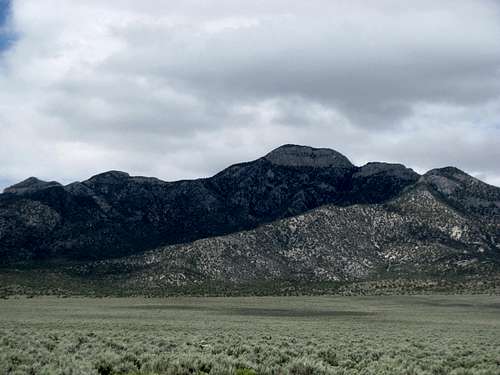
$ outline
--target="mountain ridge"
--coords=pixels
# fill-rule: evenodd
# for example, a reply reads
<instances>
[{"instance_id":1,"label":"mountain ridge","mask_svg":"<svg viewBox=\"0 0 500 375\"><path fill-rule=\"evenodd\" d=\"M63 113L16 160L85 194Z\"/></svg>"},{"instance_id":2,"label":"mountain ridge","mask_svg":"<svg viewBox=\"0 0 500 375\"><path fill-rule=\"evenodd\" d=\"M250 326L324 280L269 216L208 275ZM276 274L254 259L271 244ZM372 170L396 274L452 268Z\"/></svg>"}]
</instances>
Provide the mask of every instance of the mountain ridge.
<instances>
[{"instance_id":1,"label":"mountain ridge","mask_svg":"<svg viewBox=\"0 0 500 375\"><path fill-rule=\"evenodd\" d=\"M150 177L134 176L118 171L108 171L65 186L32 178L10 187L8 192L0 195L0 263L6 273L0 272L0 278L14 275L8 269L49 264L47 271L54 278L51 267L80 285L87 282L138 291L154 291L160 295L167 289L228 283L232 285L285 282L294 285L302 283L355 283L409 277L443 280L472 279L480 285L489 277L493 289L500 273L500 188L489 185L453 167L435 168L422 175L401 164L370 162L358 168L337 151L293 145L285 145L254 161L235 164L208 178L168 182Z\"/></svg>"},{"instance_id":2,"label":"mountain ridge","mask_svg":"<svg viewBox=\"0 0 500 375\"><path fill-rule=\"evenodd\" d=\"M65 186L58 184L40 182L30 189L22 189L16 184L0 196L0 219L3 223L4 231L0 231L0 262L57 258L80 260L122 256L163 245L187 242L202 238L253 228L263 223L298 214L327 203L346 205L365 202L379 202L396 195L401 189L417 180L419 175L405 166L386 164L374 173L355 174L369 167L356 167L336 151L305 146L285 145L254 161L233 165L209 178L168 182L148 177L135 177L119 171L104 172L81 182L75 182ZM297 155L307 161L298 163Z\"/></svg>"},{"instance_id":3,"label":"mountain ridge","mask_svg":"<svg viewBox=\"0 0 500 375\"><path fill-rule=\"evenodd\" d=\"M275 277L288 280L305 278L314 281L348 281L361 280L369 276L374 267L405 267L413 273L421 273L417 261L433 267L436 273L455 271L456 264L469 272L484 268L486 264L467 263L472 259L482 258L491 268L497 261L498 244L491 244L482 235L481 231L471 220L449 207L424 186L410 187L404 194L386 203L374 205L355 205L344 207L326 205L296 216L260 226L251 230L153 250L126 258L98 262L98 268L120 264L130 270L137 269L142 282L151 287L159 287L153 282L176 283L203 282L207 280L250 282L262 280L271 280ZM422 231L417 239L407 238L408 231L419 227ZM410 255L401 253L410 244L419 250L411 254L412 263L408 261ZM390 231L388 244L384 244L385 230ZM397 233L399 226L408 226L403 233ZM357 242L355 252L348 246L353 242ZM279 256L284 256L279 268L276 263ZM435 220L430 224L426 223L431 214ZM234 260L245 256L250 258L243 261ZM334 257L324 262L321 257ZM466 247L473 250L469 252L461 251Z\"/></svg>"}]
</instances>

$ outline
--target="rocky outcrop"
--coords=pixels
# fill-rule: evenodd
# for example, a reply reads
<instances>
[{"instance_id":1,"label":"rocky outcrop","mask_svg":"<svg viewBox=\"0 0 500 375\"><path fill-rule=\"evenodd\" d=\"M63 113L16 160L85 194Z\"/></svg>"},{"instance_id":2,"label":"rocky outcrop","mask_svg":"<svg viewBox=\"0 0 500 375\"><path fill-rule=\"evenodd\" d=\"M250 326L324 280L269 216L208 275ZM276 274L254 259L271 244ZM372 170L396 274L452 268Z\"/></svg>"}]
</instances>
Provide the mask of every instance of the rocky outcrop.
<instances>
[{"instance_id":1,"label":"rocky outcrop","mask_svg":"<svg viewBox=\"0 0 500 375\"><path fill-rule=\"evenodd\" d=\"M401 164L395 164L375 162L371 162L358 169L352 176L353 196L356 196L357 200L351 203L376 203L398 195L404 188L413 184L421 177L411 169L407 168ZM381 201L380 197L385 197Z\"/></svg>"},{"instance_id":2,"label":"rocky outcrop","mask_svg":"<svg viewBox=\"0 0 500 375\"><path fill-rule=\"evenodd\" d=\"M27 194L52 187L63 186L59 183L54 181L48 182L40 180L35 177L29 177L29 178L21 182L9 187L4 190L4 193L15 194Z\"/></svg>"},{"instance_id":3,"label":"rocky outcrop","mask_svg":"<svg viewBox=\"0 0 500 375\"><path fill-rule=\"evenodd\" d=\"M340 153L330 149L322 148L319 149L305 146L289 145L284 145L274 150L265 156L265 159L276 165L296 167L311 167L318 168L331 167L349 169L355 167L345 156Z\"/></svg>"},{"instance_id":4,"label":"rocky outcrop","mask_svg":"<svg viewBox=\"0 0 500 375\"><path fill-rule=\"evenodd\" d=\"M494 186L489 185L477 179L454 167L444 167L446 168L434 169L428 172L421 177L420 182L429 186L438 194L449 203L466 214L470 214L490 220L492 219L500 223L500 189Z\"/></svg>"},{"instance_id":5,"label":"rocky outcrop","mask_svg":"<svg viewBox=\"0 0 500 375\"><path fill-rule=\"evenodd\" d=\"M437 199L469 219L480 222L485 234L497 229L499 189L482 183L466 175L446 170L432 171L422 177L400 164L372 163L359 167L352 165L346 157L332 150L290 145L284 145L256 161L234 165L209 178L174 182L166 182L154 178L136 177L117 171L105 172L89 179L64 186L31 179L7 189L0 196L0 263L7 264L23 261L50 260L83 261L123 257L164 246L176 245L254 229L275 221L297 216L319 207L327 205L349 212L349 207L360 205L378 207L403 195L407 190L417 186L424 186ZM356 238L363 238L358 232L352 239L351 247L356 248ZM350 225L358 225L353 217ZM362 252L370 250L359 245ZM334 247L327 247L328 251L334 251Z\"/></svg>"},{"instance_id":6,"label":"rocky outcrop","mask_svg":"<svg viewBox=\"0 0 500 375\"><path fill-rule=\"evenodd\" d=\"M443 278L470 275L486 275L493 269L498 269L500 258L500 236L487 232L481 224L450 207L423 184L410 188L398 197L384 204L341 206L328 205L291 218L285 219L261 226L256 229L223 236L199 240L192 243L161 248L131 257L94 263L85 267L85 271L103 275L116 269L127 270L126 284L135 290L154 290L176 285L201 284L211 282L252 283L275 280L302 282L343 281L369 280L386 277L433 277Z\"/></svg>"}]
</instances>

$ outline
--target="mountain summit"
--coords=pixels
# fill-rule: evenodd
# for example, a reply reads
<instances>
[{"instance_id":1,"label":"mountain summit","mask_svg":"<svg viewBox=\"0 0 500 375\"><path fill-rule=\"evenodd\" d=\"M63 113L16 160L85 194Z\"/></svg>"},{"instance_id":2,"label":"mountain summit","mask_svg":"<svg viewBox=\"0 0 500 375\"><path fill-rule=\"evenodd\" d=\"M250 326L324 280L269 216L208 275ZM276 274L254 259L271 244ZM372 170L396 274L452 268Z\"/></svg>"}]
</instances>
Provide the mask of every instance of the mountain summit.
<instances>
[{"instance_id":1,"label":"mountain summit","mask_svg":"<svg viewBox=\"0 0 500 375\"><path fill-rule=\"evenodd\" d=\"M479 268L469 267L467 272L480 269L487 263L490 271L500 259L500 189L486 184L454 168L435 169L422 176L401 164L374 162L358 167L334 150L293 145L285 145L254 161L233 165L210 178L173 182L167 182L152 178L131 176L124 172L111 171L65 186L32 178L6 189L0 196L0 264L7 266L23 262L86 262L104 272L98 264L114 268L112 258L132 270L139 263L142 277L154 280L154 272L164 275L164 279L179 282L180 278L200 283L204 279L256 281L266 279L343 280L373 277L387 268L422 272L456 270L457 264L477 264ZM446 259L446 267L435 266L441 259ZM164 259L159 263L144 258Z\"/></svg>"},{"instance_id":2,"label":"mountain summit","mask_svg":"<svg viewBox=\"0 0 500 375\"><path fill-rule=\"evenodd\" d=\"M16 184L11 186L4 189L4 193L21 194L33 192L39 190L61 185L60 183L53 181L49 182L41 180L35 177L30 177L25 180Z\"/></svg>"},{"instance_id":3,"label":"mountain summit","mask_svg":"<svg viewBox=\"0 0 500 375\"><path fill-rule=\"evenodd\" d=\"M327 148L314 148L306 146L287 144L275 149L265 156L265 158L272 163L277 165L297 167L314 167L318 168L325 167L352 168L354 166L345 156L338 152Z\"/></svg>"}]
</instances>

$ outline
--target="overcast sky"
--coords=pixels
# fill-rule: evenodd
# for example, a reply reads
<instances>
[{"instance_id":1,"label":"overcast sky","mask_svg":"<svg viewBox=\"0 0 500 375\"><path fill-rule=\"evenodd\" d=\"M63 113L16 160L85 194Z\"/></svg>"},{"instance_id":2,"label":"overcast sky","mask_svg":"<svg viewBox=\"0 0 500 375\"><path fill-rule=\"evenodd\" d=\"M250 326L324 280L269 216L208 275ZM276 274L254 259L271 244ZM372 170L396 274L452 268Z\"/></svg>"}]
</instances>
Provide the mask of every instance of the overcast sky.
<instances>
[{"instance_id":1,"label":"overcast sky","mask_svg":"<svg viewBox=\"0 0 500 375\"><path fill-rule=\"evenodd\" d=\"M255 159L281 144L294 143L337 149L359 165L369 161L400 162L420 172L452 164L490 183L500 186L500 2L491 0L391 1L332 0L172 1L142 0L0 0L0 188L32 175L65 183L113 169L170 180L211 175L232 163Z\"/></svg>"}]
</instances>

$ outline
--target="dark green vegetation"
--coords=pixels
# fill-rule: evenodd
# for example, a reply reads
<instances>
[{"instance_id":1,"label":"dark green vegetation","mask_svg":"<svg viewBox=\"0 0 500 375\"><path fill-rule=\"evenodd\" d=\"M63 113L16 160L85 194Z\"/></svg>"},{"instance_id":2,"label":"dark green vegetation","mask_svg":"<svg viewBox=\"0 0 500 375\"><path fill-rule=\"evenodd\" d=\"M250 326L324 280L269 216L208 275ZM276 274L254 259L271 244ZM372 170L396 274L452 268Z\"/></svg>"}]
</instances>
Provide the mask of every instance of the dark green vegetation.
<instances>
[{"instance_id":1,"label":"dark green vegetation","mask_svg":"<svg viewBox=\"0 0 500 375\"><path fill-rule=\"evenodd\" d=\"M21 264L0 270L0 295L33 294L112 296L233 295L360 294L410 294L426 292L475 293L500 293L498 228L482 226L481 222L454 209L435 196L424 184L406 190L400 197L380 205L356 205L347 207L325 206L294 217L264 225L254 230L200 240L191 243L160 248L130 257L83 263L41 264Z\"/></svg>"},{"instance_id":2,"label":"dark green vegetation","mask_svg":"<svg viewBox=\"0 0 500 375\"><path fill-rule=\"evenodd\" d=\"M131 281L130 274L119 268L111 277L108 273L101 275L78 275L71 271L72 267L61 267L55 270L46 267L36 268L29 267L24 269L4 270L0 273L0 298L8 299L18 296L55 296L62 297L81 296L104 297L140 297L205 296L296 296L331 295L348 296L436 294L489 294L500 295L500 275L488 274L464 278L463 275L429 278L424 276L413 278L394 278L394 275L382 275L381 279L355 282L339 282L333 281L313 282L296 280L266 281L247 283L229 283L209 281L202 283L182 285L163 285L159 287L145 285L134 285Z\"/></svg>"},{"instance_id":3,"label":"dark green vegetation","mask_svg":"<svg viewBox=\"0 0 500 375\"><path fill-rule=\"evenodd\" d=\"M500 297L479 295L475 296L338 297L264 297L236 298L106 299L40 297L29 299L23 298L0 301L0 374L236 374L240 375L261 374L327 374L498 375L500 371Z\"/></svg>"},{"instance_id":4,"label":"dark green vegetation","mask_svg":"<svg viewBox=\"0 0 500 375\"><path fill-rule=\"evenodd\" d=\"M500 188L488 185L453 167L432 170L421 176L400 164L369 163L359 168L335 150L286 145L253 162L233 165L211 178L171 183L144 177L132 177L122 172L109 172L67 186L30 179L7 189L0 197L0 295L33 294L108 296L237 295L343 294L388 294L438 292L492 293L497 291L500 274Z\"/></svg>"},{"instance_id":5,"label":"dark green vegetation","mask_svg":"<svg viewBox=\"0 0 500 375\"><path fill-rule=\"evenodd\" d=\"M155 178L133 177L124 172L112 171L100 174L82 182L77 182L64 186L56 182L44 182L32 177L9 188L0 197L0 264L20 261L65 259L70 260L104 259L123 256L164 245L189 242L197 239L241 231L282 218L296 215L325 204L378 203L395 196L405 187L417 181L419 174L399 164L372 163L357 168L344 156L333 150L286 145L255 161L234 165L209 178L185 181L167 182Z\"/></svg>"}]
</instances>

